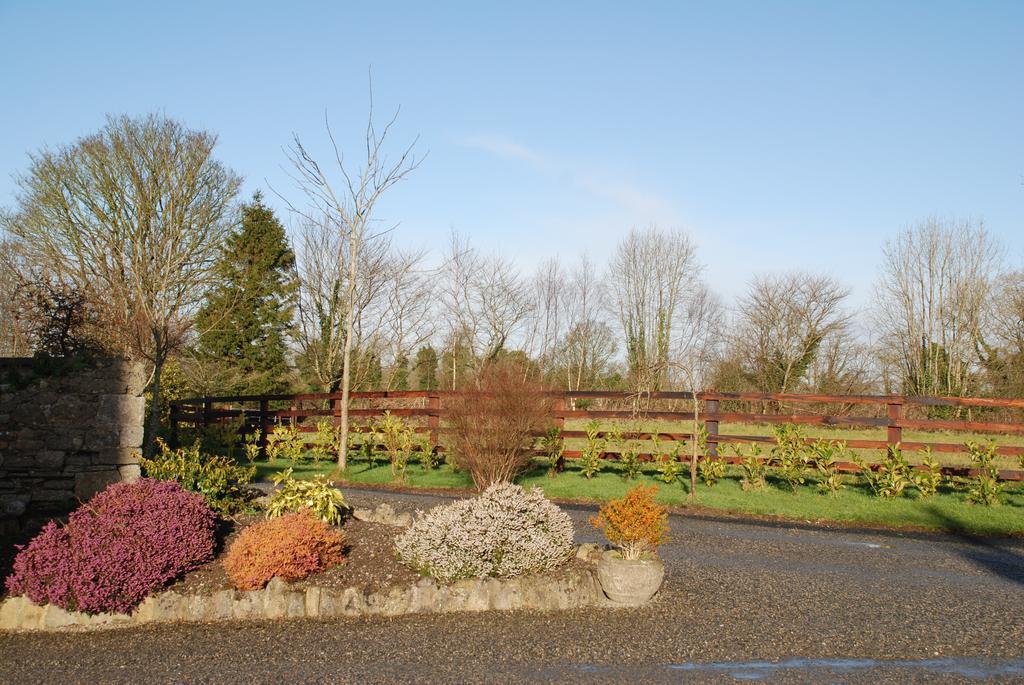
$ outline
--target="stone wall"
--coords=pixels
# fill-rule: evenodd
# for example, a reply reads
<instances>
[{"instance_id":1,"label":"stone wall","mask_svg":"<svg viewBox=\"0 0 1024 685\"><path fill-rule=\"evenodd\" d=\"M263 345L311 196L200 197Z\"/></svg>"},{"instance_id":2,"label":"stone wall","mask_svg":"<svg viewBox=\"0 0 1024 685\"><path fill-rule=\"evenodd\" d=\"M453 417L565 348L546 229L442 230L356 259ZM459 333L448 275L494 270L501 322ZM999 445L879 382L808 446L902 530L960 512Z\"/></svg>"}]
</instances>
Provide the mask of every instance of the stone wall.
<instances>
[{"instance_id":1,"label":"stone wall","mask_svg":"<svg viewBox=\"0 0 1024 685\"><path fill-rule=\"evenodd\" d=\"M112 482L136 479L140 473L137 455L142 443L145 402L142 394L146 378L141 365L122 361L106 361L88 365L74 365L58 360L49 368L41 362L23 359L0 359L0 533L11 533L38 526L48 518L64 514Z\"/></svg>"}]
</instances>

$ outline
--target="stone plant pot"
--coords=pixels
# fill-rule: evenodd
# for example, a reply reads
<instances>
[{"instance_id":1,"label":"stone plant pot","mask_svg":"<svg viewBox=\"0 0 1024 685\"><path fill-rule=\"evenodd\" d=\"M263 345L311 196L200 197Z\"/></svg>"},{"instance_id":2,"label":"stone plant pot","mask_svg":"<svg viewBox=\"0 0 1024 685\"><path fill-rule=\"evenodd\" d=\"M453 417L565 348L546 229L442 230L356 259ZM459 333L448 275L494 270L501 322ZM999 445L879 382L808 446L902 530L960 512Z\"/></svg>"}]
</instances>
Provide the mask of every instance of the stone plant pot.
<instances>
[{"instance_id":1,"label":"stone plant pot","mask_svg":"<svg viewBox=\"0 0 1024 685\"><path fill-rule=\"evenodd\" d=\"M631 606L637 606L645 603L660 589L664 576L664 564L657 558L633 560L622 559L619 552L610 550L603 553L597 565L597 575L606 596L614 602Z\"/></svg>"}]
</instances>

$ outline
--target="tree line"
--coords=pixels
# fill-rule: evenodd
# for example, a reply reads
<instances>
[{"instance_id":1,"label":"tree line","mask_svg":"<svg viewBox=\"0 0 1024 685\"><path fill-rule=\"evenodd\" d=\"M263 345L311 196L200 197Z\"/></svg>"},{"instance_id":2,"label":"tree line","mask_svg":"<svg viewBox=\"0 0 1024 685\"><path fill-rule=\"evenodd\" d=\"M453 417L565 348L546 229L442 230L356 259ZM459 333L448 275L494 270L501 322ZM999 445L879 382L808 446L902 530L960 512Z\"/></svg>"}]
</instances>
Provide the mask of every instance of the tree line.
<instances>
[{"instance_id":1,"label":"tree line","mask_svg":"<svg viewBox=\"0 0 1024 685\"><path fill-rule=\"evenodd\" d=\"M296 138L287 152L299 200L284 198L296 223L291 236L260 193L240 202L241 177L214 156L217 137L161 115L109 117L101 131L67 145L30 154L28 169L18 176L14 206L0 214L0 355L112 353L146 362L151 372L149 434L154 434L167 395L455 388L498 359L515 358L552 386L566 389L689 390L950 395L1024 396L1024 271L1006 261L1003 249L978 221L929 217L899 231L881 249L881 264L870 305L857 309L840 279L810 270L751 274L741 297L727 303L707 285L699 248L685 231L654 226L629 229L603 266L583 253L569 264L553 257L526 275L506 256L486 254L457 232L433 254L416 248L397 229L379 228L374 211L380 197L419 166L415 142L390 155L393 118L378 128L371 108L364 149L352 162L342 154L328 125L326 133L336 155L322 163Z\"/></svg>"}]
</instances>

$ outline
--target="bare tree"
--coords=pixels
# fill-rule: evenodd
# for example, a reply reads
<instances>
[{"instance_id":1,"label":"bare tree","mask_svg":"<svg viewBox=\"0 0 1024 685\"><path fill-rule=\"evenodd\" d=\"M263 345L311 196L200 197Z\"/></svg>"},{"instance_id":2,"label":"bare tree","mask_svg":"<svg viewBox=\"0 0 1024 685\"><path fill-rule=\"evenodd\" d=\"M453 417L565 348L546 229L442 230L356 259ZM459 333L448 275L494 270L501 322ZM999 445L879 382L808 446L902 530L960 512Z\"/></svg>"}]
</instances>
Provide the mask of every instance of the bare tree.
<instances>
[{"instance_id":1,"label":"bare tree","mask_svg":"<svg viewBox=\"0 0 1024 685\"><path fill-rule=\"evenodd\" d=\"M5 229L16 238L28 264L48 268L56 277L86 295L97 307L114 346L127 355L150 362L152 402L144 451L151 453L158 423L161 373L170 354L182 344L208 284L212 262L235 217L229 209L241 179L212 157L217 138L210 133L186 129L182 124L157 114L141 118L109 117L103 130L65 147L32 154L29 172L16 178L19 190L17 211L4 217Z\"/></svg>"},{"instance_id":2,"label":"bare tree","mask_svg":"<svg viewBox=\"0 0 1024 685\"><path fill-rule=\"evenodd\" d=\"M986 327L988 334L979 341L979 354L987 375L988 391L998 396L1019 397L1024 395L1024 271L1015 271L1002 276L996 284L990 322Z\"/></svg>"},{"instance_id":3,"label":"bare tree","mask_svg":"<svg viewBox=\"0 0 1024 685\"><path fill-rule=\"evenodd\" d=\"M671 339L670 369L674 376L675 385L683 387L693 393L691 429L690 488L689 499L695 498L697 483L697 464L699 455L700 405L697 395L705 386L705 371L714 355L716 343L716 324L720 319L722 307L719 298L702 282L696 282L687 297L684 313L684 325L676 327L677 334ZM706 448L714 454L717 450L717 445L713 444Z\"/></svg>"},{"instance_id":4,"label":"bare tree","mask_svg":"<svg viewBox=\"0 0 1024 685\"><path fill-rule=\"evenodd\" d=\"M441 309L445 320L453 365L458 357L455 346L463 345L468 348L470 364L475 375L482 367L495 360L521 329L533 307L529 291L512 262L497 256L485 256L476 251L467 240L453 232L448 252L441 270L442 284L440 291ZM453 369L452 384L457 385L456 375Z\"/></svg>"},{"instance_id":5,"label":"bare tree","mask_svg":"<svg viewBox=\"0 0 1024 685\"><path fill-rule=\"evenodd\" d=\"M605 291L598 276L597 269L587 255L583 255L573 271L563 294L565 329L564 337L557 351L560 368L564 374L565 387L569 390L579 390L585 387L595 387L600 377L607 371L615 357L617 348L614 332L604 320L607 308Z\"/></svg>"},{"instance_id":6,"label":"bare tree","mask_svg":"<svg viewBox=\"0 0 1024 685\"><path fill-rule=\"evenodd\" d=\"M656 391L667 381L671 343L676 327L685 324L681 321L692 286L698 281L702 268L697 261L695 246L687 234L679 230L664 231L652 226L645 230L633 229L619 244L610 264L610 282L615 304L625 339L627 361L631 382L636 392Z\"/></svg>"},{"instance_id":7,"label":"bare tree","mask_svg":"<svg viewBox=\"0 0 1024 685\"><path fill-rule=\"evenodd\" d=\"M567 295L567 276L557 257L552 257L541 263L537 270L532 283L532 297L534 305L529 313L526 350L530 357L536 361L545 373L550 373L553 368L558 345L565 332L565 302Z\"/></svg>"},{"instance_id":8,"label":"bare tree","mask_svg":"<svg viewBox=\"0 0 1024 685\"><path fill-rule=\"evenodd\" d=\"M987 320L993 281L1002 264L1002 250L982 225L963 220L945 220L931 217L903 231L884 247L884 260L877 284L874 317L885 356L891 357L891 365L898 369L900 383L905 393L922 395L935 394L965 395L971 390L974 363L983 323Z\"/></svg>"},{"instance_id":9,"label":"bare tree","mask_svg":"<svg viewBox=\"0 0 1024 685\"><path fill-rule=\"evenodd\" d=\"M13 357L28 356L32 352L29 332L25 325L18 306L19 296L26 275L24 266L13 241L0 237L0 356Z\"/></svg>"},{"instance_id":10,"label":"bare tree","mask_svg":"<svg viewBox=\"0 0 1024 685\"><path fill-rule=\"evenodd\" d=\"M823 341L846 332L851 317L842 308L850 291L831 277L800 272L792 272L776 276L756 276L751 280L746 293L739 301L732 344L740 356L744 369L757 389L762 392L791 392L807 375L819 353Z\"/></svg>"},{"instance_id":11,"label":"bare tree","mask_svg":"<svg viewBox=\"0 0 1024 685\"><path fill-rule=\"evenodd\" d=\"M321 222L334 227L342 237L347 249L347 276L344 293L340 299L340 319L345 332L341 335L342 355L342 402L337 466L343 471L347 466L347 456L353 343L361 258L366 243L378 235L371 230L377 203L387 191L417 168L420 161L414 156L415 140L394 159L387 157L388 136L398 116L398 112L380 129L375 125L371 85L369 116L364 136L366 156L355 166L345 161L325 116L325 126L333 151L339 179L334 181L295 135L288 155L293 169L293 177L308 203L301 209L290 203L291 208L306 220L315 224Z\"/></svg>"}]
</instances>

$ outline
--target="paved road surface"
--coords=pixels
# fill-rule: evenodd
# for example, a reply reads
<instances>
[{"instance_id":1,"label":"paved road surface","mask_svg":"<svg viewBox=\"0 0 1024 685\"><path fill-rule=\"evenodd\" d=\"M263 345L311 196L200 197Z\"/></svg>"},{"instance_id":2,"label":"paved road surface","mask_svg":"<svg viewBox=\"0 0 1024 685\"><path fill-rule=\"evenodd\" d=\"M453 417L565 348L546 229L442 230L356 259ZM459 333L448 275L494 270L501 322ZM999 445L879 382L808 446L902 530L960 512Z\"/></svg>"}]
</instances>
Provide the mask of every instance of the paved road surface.
<instances>
[{"instance_id":1,"label":"paved road surface","mask_svg":"<svg viewBox=\"0 0 1024 685\"><path fill-rule=\"evenodd\" d=\"M498 612L454 615L165 626L87 633L0 635L0 682L103 682L335 682L339 683L676 682L1024 682L1024 541L999 541L806 528L733 521L672 517L672 541L661 550L667 569L665 588L653 606L631 610L579 610L561 613ZM403 508L428 507L444 498L353 492L349 498L357 507L384 500ZM584 524L589 509L572 508L582 541L597 541Z\"/></svg>"}]
</instances>

